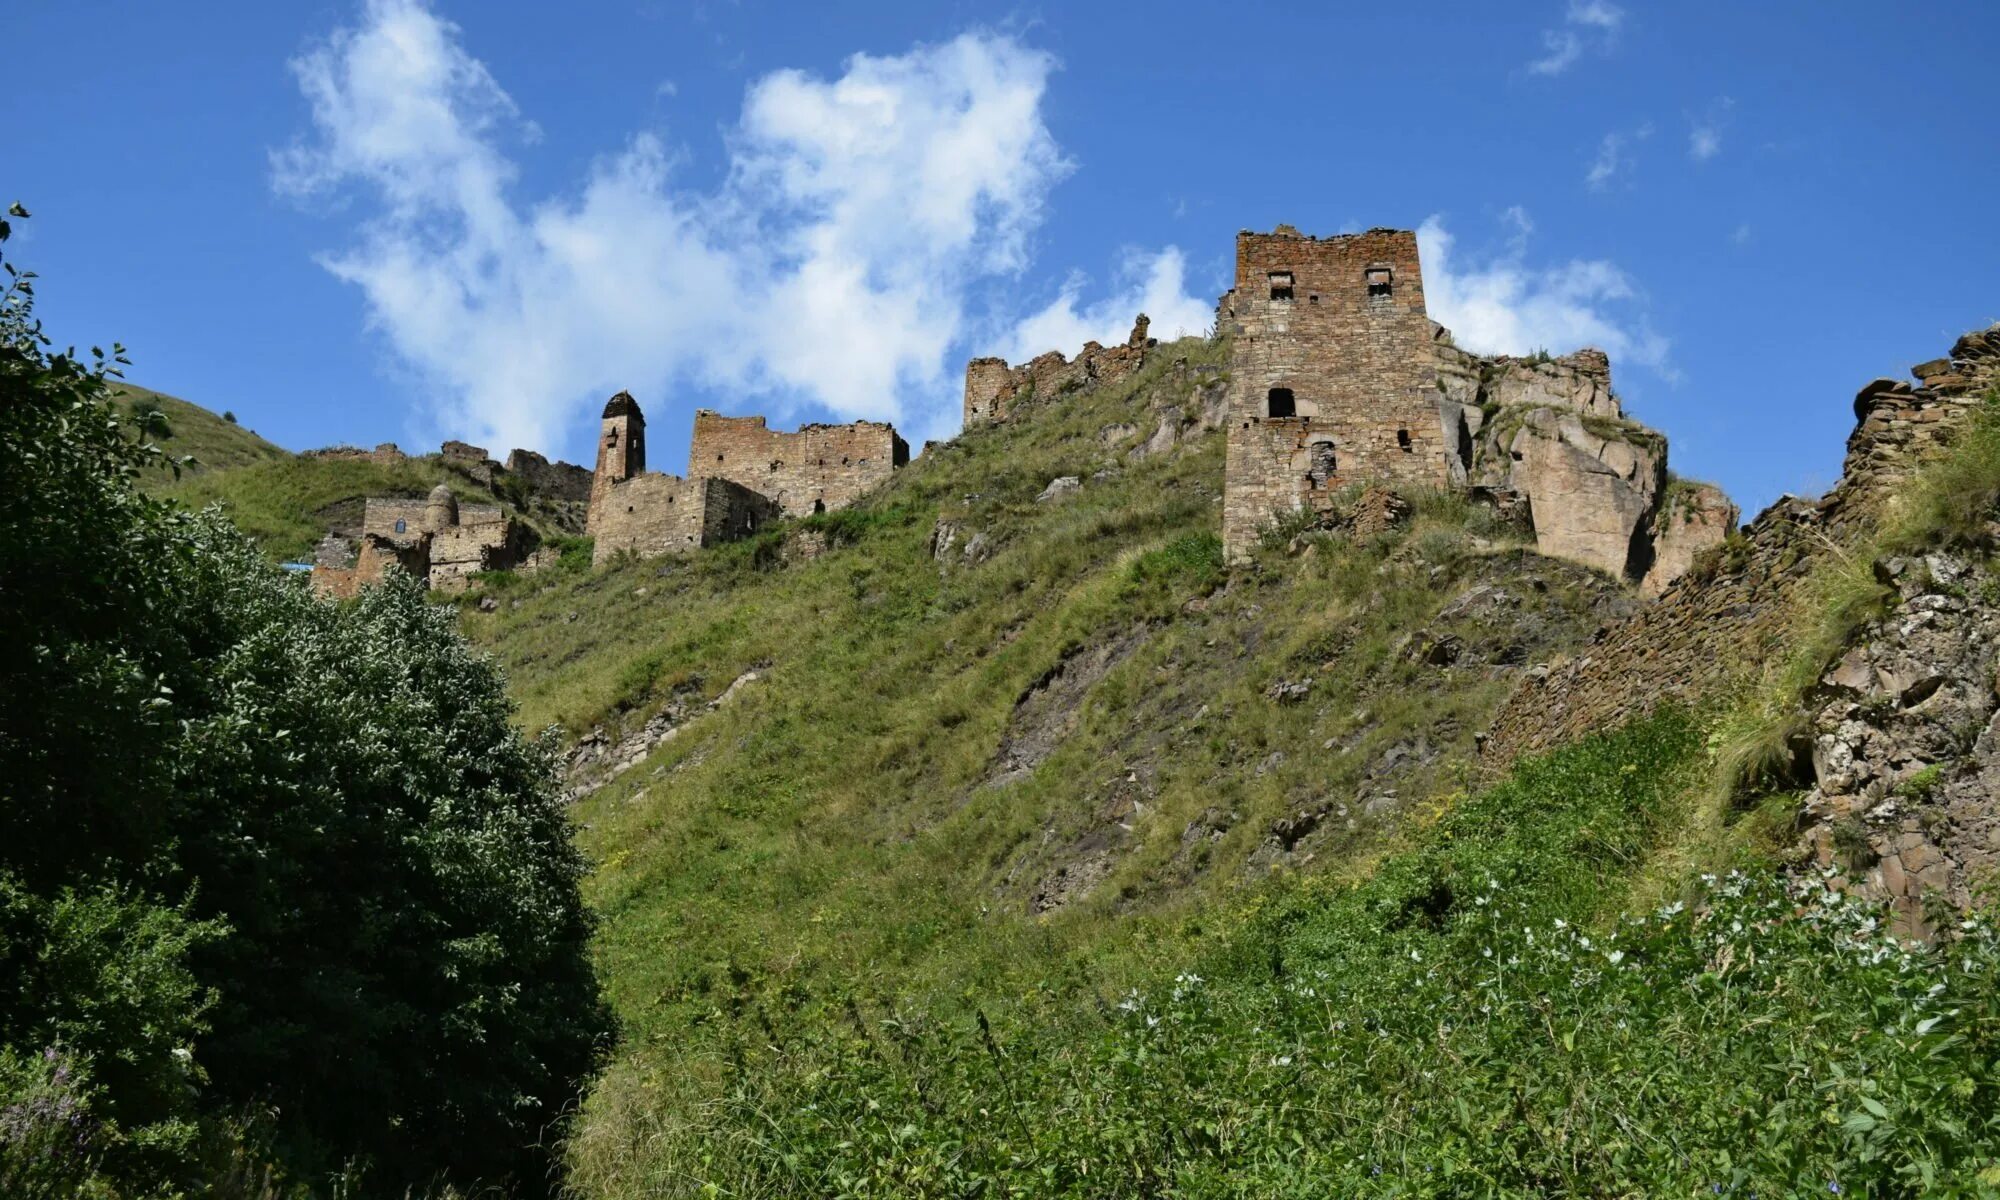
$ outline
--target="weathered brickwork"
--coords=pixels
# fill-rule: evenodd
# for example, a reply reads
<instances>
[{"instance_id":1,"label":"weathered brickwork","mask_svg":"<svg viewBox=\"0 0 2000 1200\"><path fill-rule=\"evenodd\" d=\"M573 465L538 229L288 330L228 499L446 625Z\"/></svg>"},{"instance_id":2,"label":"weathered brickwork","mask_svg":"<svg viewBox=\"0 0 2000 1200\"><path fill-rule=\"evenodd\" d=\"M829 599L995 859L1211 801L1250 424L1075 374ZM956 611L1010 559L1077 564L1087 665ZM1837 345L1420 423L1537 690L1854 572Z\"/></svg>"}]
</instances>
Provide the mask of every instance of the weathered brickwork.
<instances>
[{"instance_id":1,"label":"weathered brickwork","mask_svg":"<svg viewBox=\"0 0 2000 1200\"><path fill-rule=\"evenodd\" d=\"M842 508L889 480L894 470L908 463L909 447L890 424L862 421L844 425L811 424L791 433L771 431L762 416L727 417L705 409L696 411L690 454L689 478L712 476L729 479L772 500L786 516L804 516Z\"/></svg>"},{"instance_id":2,"label":"weathered brickwork","mask_svg":"<svg viewBox=\"0 0 2000 1200\"><path fill-rule=\"evenodd\" d=\"M593 563L600 566L626 551L645 557L691 551L746 536L783 515L775 502L731 480L713 476L691 479L656 473L645 473L611 484L602 491L592 508Z\"/></svg>"},{"instance_id":3,"label":"weathered brickwork","mask_svg":"<svg viewBox=\"0 0 2000 1200\"><path fill-rule=\"evenodd\" d=\"M1149 335L1149 318L1143 313L1138 316L1126 344L1108 348L1095 341L1086 342L1075 360L1069 360L1059 351L1049 351L1015 368L999 357L974 358L968 363L963 400L963 420L967 427L987 422L1005 420L1018 405L1040 398L1045 399L1083 387L1104 386L1122 379L1143 365L1148 351L1157 343Z\"/></svg>"},{"instance_id":4,"label":"weathered brickwork","mask_svg":"<svg viewBox=\"0 0 2000 1200\"><path fill-rule=\"evenodd\" d=\"M790 433L769 430L764 417L729 418L708 410L697 411L686 478L645 471L645 419L635 399L621 391L608 402L601 419L597 468L592 478L587 527L595 542L594 561L600 564L626 550L644 556L689 551L746 535L784 516L804 516L843 508L880 485L909 460L908 445L889 424L862 421L846 425L812 424Z\"/></svg>"},{"instance_id":5,"label":"weathered brickwork","mask_svg":"<svg viewBox=\"0 0 2000 1200\"><path fill-rule=\"evenodd\" d=\"M628 392L621 391L610 398L601 416L597 458L593 478L586 529L594 537L597 532L597 520L604 507L608 490L615 485L645 473L645 419L636 401Z\"/></svg>"},{"instance_id":6,"label":"weathered brickwork","mask_svg":"<svg viewBox=\"0 0 2000 1200\"><path fill-rule=\"evenodd\" d=\"M440 484L424 499L370 498L366 501L361 534L353 542L332 533L315 549L314 588L327 595L350 596L361 586L379 581L391 562L440 590L460 590L477 571L512 569L524 561L533 547L531 534L496 505L460 505L448 486Z\"/></svg>"},{"instance_id":7,"label":"weathered brickwork","mask_svg":"<svg viewBox=\"0 0 2000 1200\"><path fill-rule=\"evenodd\" d=\"M1281 226L1271 234L1238 233L1236 284L1218 307L1218 330L1233 334L1223 525L1225 552L1239 562L1274 518L1304 508L1326 510L1336 490L1351 482L1386 482L1433 488L1450 485L1455 447L1447 444L1440 421L1438 372L1414 232L1382 229L1321 239Z\"/></svg>"}]
</instances>

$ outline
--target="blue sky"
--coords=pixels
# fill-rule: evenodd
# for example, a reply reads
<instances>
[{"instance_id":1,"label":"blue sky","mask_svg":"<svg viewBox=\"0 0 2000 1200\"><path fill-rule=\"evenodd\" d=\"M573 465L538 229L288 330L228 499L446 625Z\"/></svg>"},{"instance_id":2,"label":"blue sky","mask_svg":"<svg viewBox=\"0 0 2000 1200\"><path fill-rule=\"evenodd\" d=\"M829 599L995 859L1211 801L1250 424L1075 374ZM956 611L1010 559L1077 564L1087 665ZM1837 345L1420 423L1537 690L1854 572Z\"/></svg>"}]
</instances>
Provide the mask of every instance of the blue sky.
<instances>
[{"instance_id":1,"label":"blue sky","mask_svg":"<svg viewBox=\"0 0 2000 1200\"><path fill-rule=\"evenodd\" d=\"M42 315L59 340L126 342L135 381L226 410L285 446L468 439L583 458L605 394L627 386L648 410L657 469L682 470L692 408L769 413L778 421L889 417L915 441L955 431L964 358L1121 337L1141 305L1162 335L1206 324L1240 228L1422 227L1432 313L1483 350L1607 348L1629 410L1669 434L1678 471L1719 481L1748 509L1832 482L1858 384L1943 352L1957 333L2000 319L2000 152L1991 129L2000 26L1987 3L1611 4L1607 0L1306 6L654 3L45 3L30 0L10 16L4 198L28 204L11 257L43 273Z\"/></svg>"}]
</instances>

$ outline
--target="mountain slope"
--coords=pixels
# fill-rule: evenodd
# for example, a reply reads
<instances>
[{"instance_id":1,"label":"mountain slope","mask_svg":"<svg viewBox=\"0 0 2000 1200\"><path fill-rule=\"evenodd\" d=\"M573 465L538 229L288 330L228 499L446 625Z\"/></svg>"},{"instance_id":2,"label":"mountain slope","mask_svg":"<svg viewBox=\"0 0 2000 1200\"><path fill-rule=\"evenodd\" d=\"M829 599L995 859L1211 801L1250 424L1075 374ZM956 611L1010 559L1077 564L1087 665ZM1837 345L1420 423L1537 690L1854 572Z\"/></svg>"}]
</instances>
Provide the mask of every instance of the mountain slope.
<instances>
[{"instance_id":1,"label":"mountain slope","mask_svg":"<svg viewBox=\"0 0 2000 1200\"><path fill-rule=\"evenodd\" d=\"M467 634L499 656L530 726L556 721L581 740L593 780L612 762L637 763L581 798L576 810L605 921L599 947L629 1046L594 1102L592 1128L617 1139L710 1109L740 1049L770 1022L797 1030L823 1028L857 998L953 994L1016 997L1134 972L1189 943L1204 906L1280 871L1354 872L1466 784L1476 734L1519 676L1632 607L1630 594L1599 574L1526 551L1522 533L1452 495L1417 495L1405 524L1381 520L1379 493L1347 498L1358 529L1308 532L1262 551L1261 568L1226 576L1217 539L1223 439L1207 416L1227 344L1191 341L1159 348L1143 372L1113 387L1042 398L1014 418L931 449L863 505L710 552L499 585L492 614L464 598ZM646 1172L693 1146L667 1138Z\"/></svg>"},{"instance_id":2,"label":"mountain slope","mask_svg":"<svg viewBox=\"0 0 2000 1200\"><path fill-rule=\"evenodd\" d=\"M225 417L180 398L122 382L112 387L112 399L124 415L146 408L156 409L167 421L167 434L151 439L171 457L193 459L181 467L180 478L255 464L290 459L290 453ZM156 487L172 483L176 477L172 467L162 464L148 469L145 482Z\"/></svg>"},{"instance_id":3,"label":"mountain slope","mask_svg":"<svg viewBox=\"0 0 2000 1200\"><path fill-rule=\"evenodd\" d=\"M1899 809L1809 845L1855 858L1914 826L1951 847L1986 836L2000 736L1926 766L1907 739L1961 738L1953 713L1993 711L1990 668L1974 655L1927 680L1907 674L1914 655L1960 654L2000 618L1990 557L2000 490L2000 401L1922 393L1862 411L1849 478L1813 511L1837 515L1817 539L1762 521L1646 609L1593 575L1525 554L1508 528L1448 497L1417 496L1408 526L1299 532L1233 575L1216 562L1217 434L1200 432L1133 462L1160 414L1200 411L1203 378L1164 361L1221 357L1198 342L1172 348L1129 385L1054 398L930 454L863 507L718 552L510 585L491 615L465 600L467 629L507 663L529 716L580 730L578 817L604 922L598 947L626 1041L586 1105L568 1155L582 1195L1982 1194L2000 1184L2000 933L1978 912L1906 946L1862 879L1779 866L1802 816L1797 723L1807 719L1880 773L1864 796L1807 794L1806 827L1892 786ZM1498 710L1496 760L1541 725L1582 739L1475 792L1474 742ZM1745 662L1703 592L1791 580L1749 613L1766 657ZM1652 714L1617 732L1592 732L1586 707ZM1813 682L1858 652L1873 682ZM1682 676L1695 709L1659 705L1662 678ZM1860 500L1866 481L1893 483L1894 504ZM1360 526L1379 500L1353 495L1344 510ZM1723 656L1714 673L1672 664Z\"/></svg>"}]
</instances>

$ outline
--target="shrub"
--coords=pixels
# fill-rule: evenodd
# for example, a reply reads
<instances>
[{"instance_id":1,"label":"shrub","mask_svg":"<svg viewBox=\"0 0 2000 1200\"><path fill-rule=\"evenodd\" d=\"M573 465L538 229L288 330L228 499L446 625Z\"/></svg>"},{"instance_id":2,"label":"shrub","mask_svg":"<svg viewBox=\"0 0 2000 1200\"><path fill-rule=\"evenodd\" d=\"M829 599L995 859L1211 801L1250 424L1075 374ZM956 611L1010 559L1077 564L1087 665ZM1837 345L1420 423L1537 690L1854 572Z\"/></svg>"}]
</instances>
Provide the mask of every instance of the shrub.
<instances>
[{"instance_id":1,"label":"shrub","mask_svg":"<svg viewBox=\"0 0 2000 1200\"><path fill-rule=\"evenodd\" d=\"M138 493L132 482L160 453L133 436L106 393L119 351L86 364L46 349L24 273L0 297L0 642L0 973L0 1138L0 1180L25 1188L106 1185L131 1194L195 1186L211 1138L230 1138L242 1110L276 1110L270 1145L287 1165L317 1174L357 1167L374 1187L396 1190L436 1179L546 1181L547 1139L590 1070L609 1027L584 950L590 928L549 747L517 733L495 668L473 655L415 582L402 577L346 606L323 601L270 565L215 512L192 515ZM19 1165L44 1150L55 1110L85 1122L85 1162L54 1184Z\"/></svg>"}]
</instances>

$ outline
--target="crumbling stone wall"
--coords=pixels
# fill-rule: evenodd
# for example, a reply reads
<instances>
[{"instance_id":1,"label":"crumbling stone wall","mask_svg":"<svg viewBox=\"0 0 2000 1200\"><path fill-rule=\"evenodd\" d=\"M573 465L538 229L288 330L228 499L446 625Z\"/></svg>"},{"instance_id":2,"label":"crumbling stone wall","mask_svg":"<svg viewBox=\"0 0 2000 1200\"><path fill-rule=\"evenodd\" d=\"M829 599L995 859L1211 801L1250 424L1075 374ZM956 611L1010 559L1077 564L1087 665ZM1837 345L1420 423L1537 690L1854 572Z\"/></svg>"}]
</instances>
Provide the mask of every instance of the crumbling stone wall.
<instances>
[{"instance_id":1,"label":"crumbling stone wall","mask_svg":"<svg viewBox=\"0 0 2000 1200\"><path fill-rule=\"evenodd\" d=\"M1439 374L1425 302L1416 239L1412 231L1381 229L1317 239L1281 225L1272 234L1238 233L1236 284L1218 306L1218 329L1233 334L1223 525L1225 553L1241 561L1273 518L1302 508L1325 509L1339 488L1359 480L1438 488L1452 483L1455 446L1447 442L1439 414Z\"/></svg>"},{"instance_id":2,"label":"crumbling stone wall","mask_svg":"<svg viewBox=\"0 0 2000 1200\"><path fill-rule=\"evenodd\" d=\"M646 557L697 549L746 536L783 515L775 502L731 480L713 476L691 479L656 473L645 473L614 483L602 490L592 506L593 565L603 565L624 550Z\"/></svg>"},{"instance_id":3,"label":"crumbling stone wall","mask_svg":"<svg viewBox=\"0 0 2000 1200\"><path fill-rule=\"evenodd\" d=\"M1928 936L1932 928L1926 902L1934 897L1959 910L1971 906L1977 886L2000 879L2000 698L1995 689L1996 656L2000 654L2000 607L1991 600L2000 584L1989 567L1971 556L1938 552L1921 558L1892 557L1875 564L1876 574L1896 595L1891 612L1862 630L1849 652L1823 674L1812 700L1812 784L1803 801L1800 859L1846 869L1861 892L1888 902L1905 932Z\"/></svg>"},{"instance_id":4,"label":"crumbling stone wall","mask_svg":"<svg viewBox=\"0 0 2000 1200\"><path fill-rule=\"evenodd\" d=\"M460 505L448 487L440 484L423 501L404 498L370 498L365 502L362 531L355 543L331 534L316 549L313 576L314 588L325 594L350 597L362 586L377 582L392 561L436 589L461 590L476 571L513 569L535 548L533 535L496 505Z\"/></svg>"},{"instance_id":5,"label":"crumbling stone wall","mask_svg":"<svg viewBox=\"0 0 2000 1200\"><path fill-rule=\"evenodd\" d=\"M986 422L1005 420L1016 406L1036 398L1044 399L1083 387L1107 385L1121 380L1143 365L1148 351L1157 342L1149 336L1149 317L1140 313L1125 344L1108 348L1095 341L1087 341L1074 362L1058 351L1049 351L1015 368L999 357L974 358L968 363L963 399L963 420L967 427Z\"/></svg>"},{"instance_id":6,"label":"crumbling stone wall","mask_svg":"<svg viewBox=\"0 0 2000 1200\"><path fill-rule=\"evenodd\" d=\"M369 461L378 465L391 466L407 461L407 457L395 443L381 443L371 450L348 446L339 446L303 451L299 457L335 461Z\"/></svg>"},{"instance_id":7,"label":"crumbling stone wall","mask_svg":"<svg viewBox=\"0 0 2000 1200\"><path fill-rule=\"evenodd\" d=\"M689 478L711 476L727 479L769 498L787 516L802 516L843 508L888 481L894 471L909 462L909 447L890 424L862 421L842 425L810 424L790 433L769 430L763 416L727 417L705 409L696 412L690 451Z\"/></svg>"}]
</instances>

